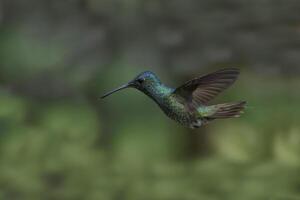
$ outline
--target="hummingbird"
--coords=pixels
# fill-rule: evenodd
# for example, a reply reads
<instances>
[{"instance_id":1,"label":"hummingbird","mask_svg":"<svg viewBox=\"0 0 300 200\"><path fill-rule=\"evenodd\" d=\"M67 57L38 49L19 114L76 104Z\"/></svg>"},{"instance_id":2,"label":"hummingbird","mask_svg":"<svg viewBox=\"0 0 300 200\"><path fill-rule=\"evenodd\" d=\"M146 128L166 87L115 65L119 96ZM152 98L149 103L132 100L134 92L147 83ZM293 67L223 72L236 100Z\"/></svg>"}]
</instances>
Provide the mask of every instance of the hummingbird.
<instances>
[{"instance_id":1,"label":"hummingbird","mask_svg":"<svg viewBox=\"0 0 300 200\"><path fill-rule=\"evenodd\" d=\"M137 76L131 81L120 87L107 93L101 97L102 99L120 90L128 88L134 88L142 92L154 100L167 116L184 126L194 129L206 124L217 119L223 119L240 117L246 105L246 101L240 101L213 105L209 105L209 102L234 83L240 74L239 69L233 68L226 68L193 79L176 88L169 87L163 84L155 73L148 71L143 72Z\"/></svg>"}]
</instances>

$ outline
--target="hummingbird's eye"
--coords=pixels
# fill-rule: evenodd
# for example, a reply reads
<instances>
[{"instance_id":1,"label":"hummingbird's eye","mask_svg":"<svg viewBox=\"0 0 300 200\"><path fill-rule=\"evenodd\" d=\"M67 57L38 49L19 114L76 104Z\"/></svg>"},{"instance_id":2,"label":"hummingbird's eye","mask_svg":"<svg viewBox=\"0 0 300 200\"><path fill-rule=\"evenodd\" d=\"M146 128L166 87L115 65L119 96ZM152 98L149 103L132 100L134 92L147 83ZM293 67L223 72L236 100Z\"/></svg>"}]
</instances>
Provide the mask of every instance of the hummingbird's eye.
<instances>
[{"instance_id":1,"label":"hummingbird's eye","mask_svg":"<svg viewBox=\"0 0 300 200\"><path fill-rule=\"evenodd\" d=\"M141 78L137 80L138 82L138 83L142 84L143 83L145 79Z\"/></svg>"}]
</instances>

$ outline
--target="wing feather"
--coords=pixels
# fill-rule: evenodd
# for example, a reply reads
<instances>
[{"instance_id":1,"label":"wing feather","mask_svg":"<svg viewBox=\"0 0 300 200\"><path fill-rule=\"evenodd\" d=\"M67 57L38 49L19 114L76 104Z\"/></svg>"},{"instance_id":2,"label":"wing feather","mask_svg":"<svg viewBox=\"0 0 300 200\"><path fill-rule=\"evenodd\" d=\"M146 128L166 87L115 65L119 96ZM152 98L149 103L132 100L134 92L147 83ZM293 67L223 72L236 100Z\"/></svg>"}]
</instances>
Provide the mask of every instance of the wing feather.
<instances>
[{"instance_id":1,"label":"wing feather","mask_svg":"<svg viewBox=\"0 0 300 200\"><path fill-rule=\"evenodd\" d=\"M226 68L228 69L223 69L194 79L187 82L181 86L177 88L174 92L174 94L178 95L182 98L189 102L189 103L195 107L199 107L201 105L205 105L223 91L233 84L237 78L239 74L239 69L233 68Z\"/></svg>"}]
</instances>

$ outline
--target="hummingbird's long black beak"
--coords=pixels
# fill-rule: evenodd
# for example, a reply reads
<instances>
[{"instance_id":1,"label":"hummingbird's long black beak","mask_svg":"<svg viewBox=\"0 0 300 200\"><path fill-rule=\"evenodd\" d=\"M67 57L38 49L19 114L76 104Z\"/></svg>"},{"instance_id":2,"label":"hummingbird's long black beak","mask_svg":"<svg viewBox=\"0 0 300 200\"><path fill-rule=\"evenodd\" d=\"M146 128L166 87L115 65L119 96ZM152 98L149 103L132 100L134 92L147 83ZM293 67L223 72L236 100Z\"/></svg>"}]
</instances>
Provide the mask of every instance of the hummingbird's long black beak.
<instances>
[{"instance_id":1,"label":"hummingbird's long black beak","mask_svg":"<svg viewBox=\"0 0 300 200\"><path fill-rule=\"evenodd\" d=\"M130 83L125 84L120 87L113 90L105 94L101 97L102 99L116 92L127 88L131 86L132 86L132 82L128 82Z\"/></svg>"}]
</instances>

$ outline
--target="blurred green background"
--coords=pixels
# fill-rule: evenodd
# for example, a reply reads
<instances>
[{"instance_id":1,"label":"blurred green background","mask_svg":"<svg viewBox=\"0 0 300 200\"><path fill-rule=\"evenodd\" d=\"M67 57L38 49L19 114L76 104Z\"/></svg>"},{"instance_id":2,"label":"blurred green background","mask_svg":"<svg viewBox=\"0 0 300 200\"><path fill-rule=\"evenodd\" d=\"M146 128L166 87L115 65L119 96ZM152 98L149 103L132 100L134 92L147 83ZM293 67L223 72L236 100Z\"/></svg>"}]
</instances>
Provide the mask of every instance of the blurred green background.
<instances>
[{"instance_id":1,"label":"blurred green background","mask_svg":"<svg viewBox=\"0 0 300 200\"><path fill-rule=\"evenodd\" d=\"M299 122L300 108L300 0L184 0L128 0L124 1L110 0L0 0L0 199L19 200L49 199L54 200L68 199L107 200L165 200L169 199L204 200L279 200L300 199L300 126ZM249 105L244 115L238 119L218 121L197 130L189 130L168 119L151 100L139 92L132 90L123 91L104 100L98 98L105 92L129 80L142 71L149 70L156 72L166 84L175 87L194 77L226 67L238 67L241 71L240 80L214 102L238 100L247 100Z\"/></svg>"}]
</instances>

